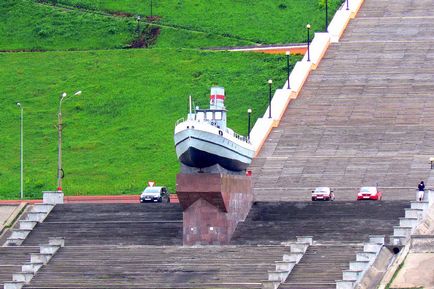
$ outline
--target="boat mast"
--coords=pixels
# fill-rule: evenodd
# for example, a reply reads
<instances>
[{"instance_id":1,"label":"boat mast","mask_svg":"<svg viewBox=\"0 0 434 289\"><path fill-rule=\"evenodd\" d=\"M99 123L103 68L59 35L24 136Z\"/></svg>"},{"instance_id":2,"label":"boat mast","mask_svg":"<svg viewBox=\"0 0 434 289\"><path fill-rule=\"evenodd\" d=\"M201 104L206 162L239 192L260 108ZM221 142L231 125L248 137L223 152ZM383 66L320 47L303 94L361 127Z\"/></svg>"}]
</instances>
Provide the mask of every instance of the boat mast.
<instances>
[{"instance_id":1,"label":"boat mast","mask_svg":"<svg viewBox=\"0 0 434 289\"><path fill-rule=\"evenodd\" d=\"M188 120L193 120L195 119L195 115L196 114L192 113L192 98L190 94L189 99L189 107Z\"/></svg>"},{"instance_id":2,"label":"boat mast","mask_svg":"<svg viewBox=\"0 0 434 289\"><path fill-rule=\"evenodd\" d=\"M189 97L189 114L193 113L192 112L192 105L191 94Z\"/></svg>"}]
</instances>

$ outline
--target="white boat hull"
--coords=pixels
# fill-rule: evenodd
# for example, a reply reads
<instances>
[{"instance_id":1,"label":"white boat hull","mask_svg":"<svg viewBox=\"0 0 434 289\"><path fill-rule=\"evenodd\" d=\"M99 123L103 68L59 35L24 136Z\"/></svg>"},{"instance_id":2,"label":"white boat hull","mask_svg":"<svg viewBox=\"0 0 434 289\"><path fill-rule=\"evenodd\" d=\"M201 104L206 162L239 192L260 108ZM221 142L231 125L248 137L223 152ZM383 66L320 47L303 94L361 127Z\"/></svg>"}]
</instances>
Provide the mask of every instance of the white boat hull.
<instances>
[{"instance_id":1,"label":"white boat hull","mask_svg":"<svg viewBox=\"0 0 434 289\"><path fill-rule=\"evenodd\" d=\"M193 129L190 125L189 128L176 129L174 134L176 151L178 158L183 164L190 167L203 168L209 167L218 164L227 170L236 171L240 171L244 170L250 165L254 152L250 144L241 141L235 142L226 137L223 132L216 129L213 131L202 130L197 128Z\"/></svg>"}]
</instances>

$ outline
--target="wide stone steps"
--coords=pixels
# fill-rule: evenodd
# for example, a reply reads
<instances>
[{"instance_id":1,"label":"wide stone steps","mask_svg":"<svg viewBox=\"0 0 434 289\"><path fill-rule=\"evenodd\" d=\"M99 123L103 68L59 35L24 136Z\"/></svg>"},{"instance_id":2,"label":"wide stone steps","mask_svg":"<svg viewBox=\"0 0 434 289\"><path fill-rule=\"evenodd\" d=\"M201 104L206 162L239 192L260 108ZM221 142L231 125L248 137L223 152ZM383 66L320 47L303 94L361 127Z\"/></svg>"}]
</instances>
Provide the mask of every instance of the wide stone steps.
<instances>
[{"instance_id":1,"label":"wide stone steps","mask_svg":"<svg viewBox=\"0 0 434 289\"><path fill-rule=\"evenodd\" d=\"M21 246L17 247L0 247L0 286L2 286L4 282L12 280L12 274L14 273L21 272L21 265L26 262L30 261L30 253L39 253L39 247L34 247Z\"/></svg>"},{"instance_id":2,"label":"wide stone steps","mask_svg":"<svg viewBox=\"0 0 434 289\"><path fill-rule=\"evenodd\" d=\"M359 201L347 202L336 201L334 202L281 202L277 203L263 202L256 202L253 206L245 221L238 225L231 242L235 244L279 244L294 239L298 236L313 236L314 241L331 241L335 240L361 242L366 241L369 235L389 235L393 233L393 226L399 225L399 217L405 216L405 208L409 207L409 201L392 201L370 202Z\"/></svg>"},{"instance_id":3,"label":"wide stone steps","mask_svg":"<svg viewBox=\"0 0 434 289\"><path fill-rule=\"evenodd\" d=\"M415 187L420 181L428 178L430 169L428 159L434 152L433 134L434 128L434 102L432 98L434 87L434 20L431 1L423 1L424 5L413 1L382 1L366 0L356 18L351 21L340 42L331 44L317 69L312 71L297 99L291 102L278 127L273 130L258 157L252 164L255 197L257 201L274 201L306 200L307 193L317 186L349 187L356 191L360 186L375 185L386 188L397 188L395 192L385 192L385 199L415 199ZM348 192L336 192L338 201L341 195L345 201L351 198ZM302 193L294 188L307 188Z\"/></svg>"},{"instance_id":4,"label":"wide stone steps","mask_svg":"<svg viewBox=\"0 0 434 289\"><path fill-rule=\"evenodd\" d=\"M65 238L66 245L113 245L117 244L126 245L158 245L162 244L169 245L182 245L182 208L177 204L153 204L68 204L56 205L44 221L36 226L23 243L25 245L38 245L44 242L48 236L60 236Z\"/></svg>"},{"instance_id":5,"label":"wide stone steps","mask_svg":"<svg viewBox=\"0 0 434 289\"><path fill-rule=\"evenodd\" d=\"M414 1L410 0L394 1L384 1L366 0L363 5L362 8L357 15L357 18L370 17L392 17L415 16L434 16L434 12L429 8L433 4L431 0Z\"/></svg>"},{"instance_id":6,"label":"wide stone steps","mask_svg":"<svg viewBox=\"0 0 434 289\"><path fill-rule=\"evenodd\" d=\"M202 288L243 288L247 289L262 288L262 284L251 282L221 283L217 282L201 282L195 283L193 282L188 285L175 283L173 284L167 284L156 282L149 282L145 284L132 282L122 283L116 283L100 285L96 284L92 284L86 285L87 284L78 285L78 287L76 283L65 283L60 286L41 286L37 285L35 286L27 285L22 288L43 289L58 289L69 288L92 289L110 289L123 288L146 289L153 289L157 288L162 289L169 289L174 288L179 289Z\"/></svg>"},{"instance_id":7,"label":"wide stone steps","mask_svg":"<svg viewBox=\"0 0 434 289\"><path fill-rule=\"evenodd\" d=\"M283 246L215 246L193 247L171 246L74 246L65 247L52 259L48 265L42 268L26 288L261 288L261 280L267 279L269 270L273 270L275 261L282 260L283 254L289 252L289 247Z\"/></svg>"},{"instance_id":8,"label":"wide stone steps","mask_svg":"<svg viewBox=\"0 0 434 289\"><path fill-rule=\"evenodd\" d=\"M43 222L64 222L109 221L159 221L182 220L182 209L178 204L156 203L145 203L143 204L61 204L57 205Z\"/></svg>"},{"instance_id":9,"label":"wide stone steps","mask_svg":"<svg viewBox=\"0 0 434 289\"><path fill-rule=\"evenodd\" d=\"M289 276L283 284L279 288L293 289L296 288L336 288L335 280L342 278L342 270L347 269L349 261L353 260L357 251L362 249L364 245L351 243L341 243L337 242L333 244L323 245L315 245L310 246L301 260L294 268Z\"/></svg>"}]
</instances>

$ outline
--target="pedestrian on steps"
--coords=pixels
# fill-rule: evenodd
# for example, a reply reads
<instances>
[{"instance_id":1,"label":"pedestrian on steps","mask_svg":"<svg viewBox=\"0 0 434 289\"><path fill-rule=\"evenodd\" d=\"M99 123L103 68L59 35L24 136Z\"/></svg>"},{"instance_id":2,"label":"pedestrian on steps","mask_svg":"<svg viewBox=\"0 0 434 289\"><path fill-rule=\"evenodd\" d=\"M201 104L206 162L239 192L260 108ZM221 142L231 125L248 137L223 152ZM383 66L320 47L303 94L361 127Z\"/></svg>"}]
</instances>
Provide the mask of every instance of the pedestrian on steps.
<instances>
[{"instance_id":1,"label":"pedestrian on steps","mask_svg":"<svg viewBox=\"0 0 434 289\"><path fill-rule=\"evenodd\" d=\"M423 181L421 181L418 186L418 195L417 199L420 201L422 201L424 197L424 194L425 186Z\"/></svg>"}]
</instances>

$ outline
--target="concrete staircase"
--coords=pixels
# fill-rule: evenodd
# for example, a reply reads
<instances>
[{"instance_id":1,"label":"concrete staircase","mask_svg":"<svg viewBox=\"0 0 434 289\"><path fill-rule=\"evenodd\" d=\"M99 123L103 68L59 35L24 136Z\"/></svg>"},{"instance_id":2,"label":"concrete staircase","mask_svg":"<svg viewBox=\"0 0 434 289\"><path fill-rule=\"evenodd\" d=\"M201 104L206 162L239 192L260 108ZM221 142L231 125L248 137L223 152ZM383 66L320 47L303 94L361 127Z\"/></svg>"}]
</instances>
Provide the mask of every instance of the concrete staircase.
<instances>
[{"instance_id":1,"label":"concrete staircase","mask_svg":"<svg viewBox=\"0 0 434 289\"><path fill-rule=\"evenodd\" d=\"M20 269L13 272L11 277L13 281L4 281L3 288L6 289L20 289L26 284L28 284L43 266L47 265L48 263L59 250L61 248L64 246L64 242L63 238L49 238L48 244L44 244L39 246L39 250L36 252L30 252L29 256L30 258L30 262L23 263Z\"/></svg>"},{"instance_id":2,"label":"concrete staircase","mask_svg":"<svg viewBox=\"0 0 434 289\"><path fill-rule=\"evenodd\" d=\"M141 244L156 245L182 245L182 210L179 204L165 204L57 204L42 224L39 222L23 243L25 245L37 245L43 242L48 236L55 237L57 236L64 237L67 245L108 245L112 244L127 245L137 245Z\"/></svg>"},{"instance_id":3,"label":"concrete staircase","mask_svg":"<svg viewBox=\"0 0 434 289\"><path fill-rule=\"evenodd\" d=\"M24 262L28 261L29 255L31 253L35 253L39 252L39 247L35 247L33 246L29 247L25 246L21 246L19 247L0 247L0 287L3 287L4 282L11 280L12 274L17 272L21 270L21 266Z\"/></svg>"},{"instance_id":4,"label":"concrete staircase","mask_svg":"<svg viewBox=\"0 0 434 289\"><path fill-rule=\"evenodd\" d=\"M322 242L336 241L345 242L364 242L371 234L388 235L393 233L393 226L400 224L398 218L404 215L405 210L409 205L409 201L388 201L372 202L366 201L340 202L282 202L278 203L260 202L255 203L245 221L239 224L232 239L232 244L279 244L288 240L292 240L299 236L307 235L312 236L315 241Z\"/></svg>"},{"instance_id":5,"label":"concrete staircase","mask_svg":"<svg viewBox=\"0 0 434 289\"><path fill-rule=\"evenodd\" d=\"M288 278L279 288L284 289L311 288L315 288L332 289L336 288L336 281L342 277L342 270L347 269L349 261L353 259L357 250L363 249L363 245L355 243L345 243L335 242L337 243L319 244L315 244L309 247L306 253L298 264L294 268Z\"/></svg>"},{"instance_id":6,"label":"concrete staircase","mask_svg":"<svg viewBox=\"0 0 434 289\"><path fill-rule=\"evenodd\" d=\"M368 241L364 243L362 248L356 254L355 258L350 260L349 264L348 269L342 271L342 275L340 279L336 281L336 289L350 289L354 288L358 281L363 277L365 273L375 261L377 257L382 249L385 242L384 236L380 235L371 235Z\"/></svg>"},{"instance_id":7,"label":"concrete staircase","mask_svg":"<svg viewBox=\"0 0 434 289\"><path fill-rule=\"evenodd\" d=\"M338 279L351 282L370 256L369 245L362 251L363 242L372 234L401 236L405 237L410 233L407 229L420 214L422 204L417 204L406 210L409 200L415 200L416 185L430 176L429 157L434 156L434 76L434 11L431 0L412 1L366 0L356 18L351 22L340 43L332 44L318 68L312 72L298 98L290 104L279 126L273 130L262 151L252 164L256 203L245 222L238 227L233 240L237 246L199 247L161 246L181 243L181 210L165 207L169 222L161 221L166 215L152 210L160 207L118 207L107 210L97 206L81 207L56 206L44 223L37 225L23 244L37 244L44 236L52 234L66 236L68 245L83 245L63 248L26 288L261 288L269 276L268 272L278 271L275 262L282 259L288 247L280 245L300 235L312 235L317 242L312 244L280 288L334 288ZM384 202L354 202L358 187L378 184L384 193ZM337 201L328 203L310 203L310 190L317 186L330 186L334 188ZM154 244L159 246L144 246L140 244ZM406 220L398 221L404 215Z\"/></svg>"},{"instance_id":8,"label":"concrete staircase","mask_svg":"<svg viewBox=\"0 0 434 289\"><path fill-rule=\"evenodd\" d=\"M296 242L289 245L290 249L290 252L283 255L282 260L275 262L275 270L269 271L268 274L268 280L262 281L262 289L277 289L288 277L292 272L294 268L300 261L303 257L308 249L313 243L313 240L311 236L298 236Z\"/></svg>"},{"instance_id":9,"label":"concrete staircase","mask_svg":"<svg viewBox=\"0 0 434 289\"><path fill-rule=\"evenodd\" d=\"M391 242L394 245L406 245L411 235L419 224L422 222L430 206L433 202L434 198L434 192L430 191L425 194L426 200L422 201L415 201L411 202L411 207L405 210L405 216L400 218L399 219L399 226L394 226L394 230ZM430 195L431 202L428 200Z\"/></svg>"},{"instance_id":10,"label":"concrete staircase","mask_svg":"<svg viewBox=\"0 0 434 289\"><path fill-rule=\"evenodd\" d=\"M370 202L361 201L345 202L340 201L336 202L282 202L278 203L256 202L253 206L245 222L239 224L232 240L232 244L280 244L301 235L311 235L315 241L307 250L300 262L294 266L287 278L278 288L290 289L323 288L336 288L336 280L342 279L343 270L354 269L350 263L356 260L357 251L363 251L364 243L372 234L381 235L392 235L394 226L399 224L399 217L403 215L409 205L409 201L392 201ZM263 288L277 288L270 286Z\"/></svg>"},{"instance_id":11,"label":"concrete staircase","mask_svg":"<svg viewBox=\"0 0 434 289\"><path fill-rule=\"evenodd\" d=\"M24 214L23 218L19 220L17 229L16 225L11 231L10 235L7 239L3 246L17 246L21 245L33 229L37 224L43 222L47 216L51 211L55 205L49 204L38 203L31 206L30 210Z\"/></svg>"},{"instance_id":12,"label":"concrete staircase","mask_svg":"<svg viewBox=\"0 0 434 289\"><path fill-rule=\"evenodd\" d=\"M25 288L60 288L64 289L69 288L165 288L262 288L261 280L267 279L269 270L275 269L275 261L282 260L282 256L289 251L289 247L285 246L215 246L193 247L171 246L72 246L66 246L53 258L47 266L43 267Z\"/></svg>"},{"instance_id":13,"label":"concrete staircase","mask_svg":"<svg viewBox=\"0 0 434 289\"><path fill-rule=\"evenodd\" d=\"M427 180L430 173L429 157L434 155L434 100L432 96L434 89L434 23L432 1L384 1L366 0L357 16L349 25L340 43L332 44L318 68L312 72L298 98L290 104L279 126L272 131L262 150L251 166L255 179L254 190L257 201L282 201L309 200L311 188L318 186L330 186L334 188L337 200L354 200L358 187L377 184L384 192L384 200L399 199L415 200L416 187L420 180Z\"/></svg>"}]
</instances>

